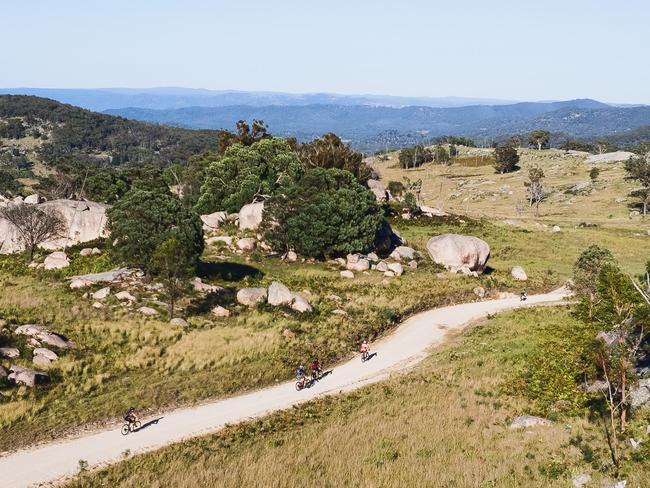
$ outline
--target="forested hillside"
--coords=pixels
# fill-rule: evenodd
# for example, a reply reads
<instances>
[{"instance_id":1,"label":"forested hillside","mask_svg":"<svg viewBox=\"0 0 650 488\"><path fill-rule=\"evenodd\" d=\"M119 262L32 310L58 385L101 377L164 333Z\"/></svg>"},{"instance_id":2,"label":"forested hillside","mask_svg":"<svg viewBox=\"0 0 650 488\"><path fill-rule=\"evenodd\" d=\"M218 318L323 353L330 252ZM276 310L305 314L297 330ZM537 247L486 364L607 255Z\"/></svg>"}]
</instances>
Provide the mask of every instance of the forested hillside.
<instances>
[{"instance_id":1,"label":"forested hillside","mask_svg":"<svg viewBox=\"0 0 650 488\"><path fill-rule=\"evenodd\" d=\"M93 112L47 99L30 96L8 96L0 96L0 138L13 139L31 137L37 153L45 164L55 165L63 160L72 159L87 161L98 161L112 165L141 165L151 163L165 166L186 161L192 155L217 147L217 132L209 130L191 130L161 126Z\"/></svg>"}]
</instances>

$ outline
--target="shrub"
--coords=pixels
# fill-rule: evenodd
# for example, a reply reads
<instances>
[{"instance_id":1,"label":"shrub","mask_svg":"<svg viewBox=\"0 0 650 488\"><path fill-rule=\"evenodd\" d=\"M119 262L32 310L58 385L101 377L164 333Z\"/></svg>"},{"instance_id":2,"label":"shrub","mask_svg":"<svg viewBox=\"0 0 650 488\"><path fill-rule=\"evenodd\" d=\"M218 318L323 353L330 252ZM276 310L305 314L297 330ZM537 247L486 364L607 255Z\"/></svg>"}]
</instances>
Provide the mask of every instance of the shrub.
<instances>
[{"instance_id":1,"label":"shrub","mask_svg":"<svg viewBox=\"0 0 650 488\"><path fill-rule=\"evenodd\" d=\"M402 149L399 154L399 162L401 167L406 169L418 167L427 162L433 161L434 155L431 150L421 145L417 145L412 147Z\"/></svg>"},{"instance_id":2,"label":"shrub","mask_svg":"<svg viewBox=\"0 0 650 488\"><path fill-rule=\"evenodd\" d=\"M201 195L197 204L197 211L208 213L218 210L225 210L229 212L236 212L244 205L252 202L257 199L262 200L273 196L281 188L297 180L303 172L303 166L285 139L272 139L263 139L249 146L238 144L228 147L222 157L212 163L207 167L205 180L201 188Z\"/></svg>"},{"instance_id":3,"label":"shrub","mask_svg":"<svg viewBox=\"0 0 650 488\"><path fill-rule=\"evenodd\" d=\"M183 206L179 200L167 192L133 189L108 211L108 221L111 237L115 243L113 251L117 259L125 264L142 268L146 272L150 271L153 254L160 244L173 236L193 255L198 257L203 249L202 222L197 214Z\"/></svg>"},{"instance_id":4,"label":"shrub","mask_svg":"<svg viewBox=\"0 0 650 488\"><path fill-rule=\"evenodd\" d=\"M501 174L518 170L519 156L517 150L514 146L508 144L496 147L494 153L495 161L494 166L496 171Z\"/></svg>"},{"instance_id":5,"label":"shrub","mask_svg":"<svg viewBox=\"0 0 650 488\"><path fill-rule=\"evenodd\" d=\"M354 175L359 181L363 182L370 178L372 171L370 167L363 161L363 156L361 153L354 151L346 144L344 144L338 136L332 133L329 133L320 138L316 139L311 142L299 146L298 153L301 160L307 169L312 168L336 168L348 171Z\"/></svg>"},{"instance_id":6,"label":"shrub","mask_svg":"<svg viewBox=\"0 0 650 488\"><path fill-rule=\"evenodd\" d=\"M357 181L351 173L342 170L316 168L306 172L301 179L288 187L286 191L268 200L264 213L264 220L262 230L266 239L274 249L284 251L292 248L303 256L322 257L369 250L384 219L381 209L377 204L374 195Z\"/></svg>"}]
</instances>

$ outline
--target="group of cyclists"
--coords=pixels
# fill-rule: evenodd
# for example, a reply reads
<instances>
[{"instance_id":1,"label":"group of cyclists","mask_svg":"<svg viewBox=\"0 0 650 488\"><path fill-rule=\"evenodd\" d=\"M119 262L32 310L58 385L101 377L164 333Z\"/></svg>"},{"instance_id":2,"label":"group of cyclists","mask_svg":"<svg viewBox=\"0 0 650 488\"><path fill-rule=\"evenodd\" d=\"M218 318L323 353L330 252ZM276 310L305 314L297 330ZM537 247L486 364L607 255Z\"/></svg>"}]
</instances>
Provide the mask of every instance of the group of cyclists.
<instances>
[{"instance_id":1,"label":"group of cyclists","mask_svg":"<svg viewBox=\"0 0 650 488\"><path fill-rule=\"evenodd\" d=\"M138 429L133 429L133 425L138 425L138 414L134 407L130 407L124 415L124 420L126 423L126 429L123 429L123 433L127 432L127 433ZM296 381L297 379L296 388L300 390L308 385L308 375L304 365L301 364L295 371ZM317 381L322 377L323 373L322 368L318 359L314 359L310 364L311 376L310 381ZM360 346L360 350L362 361L365 362L369 357L369 345L367 340L363 340Z\"/></svg>"}]
</instances>

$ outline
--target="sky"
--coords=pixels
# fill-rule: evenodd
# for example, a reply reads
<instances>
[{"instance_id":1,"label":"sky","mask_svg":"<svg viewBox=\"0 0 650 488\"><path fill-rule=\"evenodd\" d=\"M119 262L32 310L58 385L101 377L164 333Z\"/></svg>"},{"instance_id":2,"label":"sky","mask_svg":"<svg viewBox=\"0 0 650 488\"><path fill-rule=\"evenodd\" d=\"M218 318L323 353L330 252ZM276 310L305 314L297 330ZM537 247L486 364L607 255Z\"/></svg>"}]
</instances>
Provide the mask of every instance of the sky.
<instances>
[{"instance_id":1,"label":"sky","mask_svg":"<svg viewBox=\"0 0 650 488\"><path fill-rule=\"evenodd\" d=\"M319 92L416 96L455 96L529 100L590 98L619 103L650 103L650 72L649 49L650 2L646 0L345 0L248 0L244 1L170 0L5 0L0 3L0 42L3 47L0 59L0 87L84 88L180 86L194 88L278 91L297 93Z\"/></svg>"}]
</instances>

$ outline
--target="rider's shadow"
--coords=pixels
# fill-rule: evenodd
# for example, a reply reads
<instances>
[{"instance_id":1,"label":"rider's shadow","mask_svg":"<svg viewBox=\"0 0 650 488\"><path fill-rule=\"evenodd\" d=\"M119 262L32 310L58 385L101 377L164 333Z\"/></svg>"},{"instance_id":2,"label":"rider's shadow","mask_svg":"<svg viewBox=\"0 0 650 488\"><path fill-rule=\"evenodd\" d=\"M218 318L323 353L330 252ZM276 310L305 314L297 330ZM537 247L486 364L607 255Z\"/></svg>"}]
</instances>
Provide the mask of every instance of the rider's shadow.
<instances>
[{"instance_id":1,"label":"rider's shadow","mask_svg":"<svg viewBox=\"0 0 650 488\"><path fill-rule=\"evenodd\" d=\"M151 420L144 424L142 424L140 428L133 432L138 432L147 428L155 424L158 424L159 421L165 417L161 417Z\"/></svg>"},{"instance_id":2,"label":"rider's shadow","mask_svg":"<svg viewBox=\"0 0 650 488\"><path fill-rule=\"evenodd\" d=\"M377 356L377 352L375 352L371 353L367 358L366 361L370 361L373 357Z\"/></svg>"}]
</instances>

